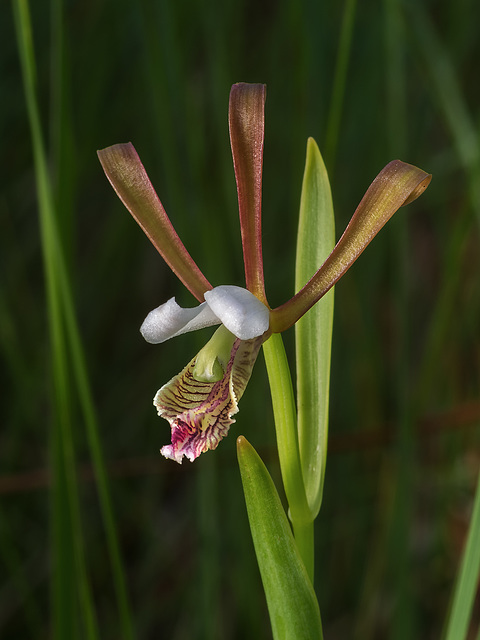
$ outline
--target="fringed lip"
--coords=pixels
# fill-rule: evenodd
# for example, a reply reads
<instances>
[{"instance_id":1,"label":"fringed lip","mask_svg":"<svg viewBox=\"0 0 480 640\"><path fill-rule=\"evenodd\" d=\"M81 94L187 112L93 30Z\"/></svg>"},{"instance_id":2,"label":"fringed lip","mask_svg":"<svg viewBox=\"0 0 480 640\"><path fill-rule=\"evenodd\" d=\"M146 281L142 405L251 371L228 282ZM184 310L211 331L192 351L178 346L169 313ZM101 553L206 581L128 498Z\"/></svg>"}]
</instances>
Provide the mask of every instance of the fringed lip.
<instances>
[{"instance_id":1,"label":"fringed lip","mask_svg":"<svg viewBox=\"0 0 480 640\"><path fill-rule=\"evenodd\" d=\"M197 380L194 375L197 356L182 371L159 390L154 399L154 404L160 417L167 419L171 427L171 444L162 447L161 454L181 464L184 457L193 462L201 453L215 449L228 432L231 424L235 422L232 418L238 411L238 403L247 385L263 339L258 337L254 339L243 341L238 338L234 340L224 375L220 380L213 382L205 382Z\"/></svg>"}]
</instances>

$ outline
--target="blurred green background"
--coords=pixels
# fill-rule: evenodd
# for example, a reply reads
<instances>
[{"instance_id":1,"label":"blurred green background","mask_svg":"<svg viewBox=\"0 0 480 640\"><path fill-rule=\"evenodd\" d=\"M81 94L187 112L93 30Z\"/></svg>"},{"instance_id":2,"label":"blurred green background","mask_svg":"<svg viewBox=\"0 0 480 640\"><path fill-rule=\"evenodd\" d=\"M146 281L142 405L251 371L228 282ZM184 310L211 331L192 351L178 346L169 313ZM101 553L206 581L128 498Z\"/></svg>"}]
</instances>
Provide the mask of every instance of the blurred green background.
<instances>
[{"instance_id":1,"label":"blurred green background","mask_svg":"<svg viewBox=\"0 0 480 640\"><path fill-rule=\"evenodd\" d=\"M156 390L185 365L209 337L208 329L155 347L145 343L137 331L146 313L174 294L183 305L195 302L171 273L113 193L94 151L118 142L133 142L180 236L212 284L244 284L235 184L229 145L227 114L230 85L239 81L267 83L263 204L266 286L270 304L276 307L293 294L295 235L307 136L316 138L330 173L339 236L368 186L383 166L397 156L434 174L428 192L393 219L337 287L332 370L330 445L323 505L317 525L316 583L326 639L439 638L467 529L480 457L480 250L480 85L478 78L480 9L472 0L346 2L302 0L255 2L36 0L30 4L37 73L37 90L60 239L95 403L136 637L144 639L237 639L270 637L268 618L247 521L235 451L235 437L243 433L257 449L278 481L274 430L263 359L259 359L230 436L214 452L180 468L157 452L169 439L168 423L157 418L151 401ZM56 562L72 563L72 549L57 550L52 535L58 522L58 467L49 319L31 141L11 3L0 6L1 151L0 250L1 429L0 434L0 638L50 638L54 627L51 603L59 594L52 587ZM65 465L77 468L81 524L70 528L83 542L88 577L102 639L124 638L115 597L117 581L112 573L72 354L66 347L68 402L75 454ZM72 623L78 638L85 636L73 569ZM291 354L293 331L284 336ZM480 619L478 601L472 630Z\"/></svg>"}]
</instances>

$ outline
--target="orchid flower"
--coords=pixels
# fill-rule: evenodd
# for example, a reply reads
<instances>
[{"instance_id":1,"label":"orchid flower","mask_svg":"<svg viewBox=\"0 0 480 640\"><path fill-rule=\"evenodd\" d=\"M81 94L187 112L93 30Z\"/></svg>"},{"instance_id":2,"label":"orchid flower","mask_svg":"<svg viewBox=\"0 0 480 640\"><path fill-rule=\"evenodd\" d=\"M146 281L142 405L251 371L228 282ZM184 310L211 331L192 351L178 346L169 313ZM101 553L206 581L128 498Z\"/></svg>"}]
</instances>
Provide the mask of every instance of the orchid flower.
<instances>
[{"instance_id":1,"label":"orchid flower","mask_svg":"<svg viewBox=\"0 0 480 640\"><path fill-rule=\"evenodd\" d=\"M171 426L171 444L160 449L163 455L180 463L185 455L191 462L203 452L216 448L220 440L227 434L252 371L260 346L273 333L282 332L291 326L327 292L348 269L397 209L417 198L429 184L431 176L417 168L397 160L390 162L377 176L365 194L344 233L325 262L297 294L281 306L273 310L269 307L265 293L261 236L261 193L264 137L264 110L266 91L265 85L240 83L232 86L229 104L229 129L238 196L246 288L230 285L212 286L195 263L175 231L132 144L118 144L97 152L107 177L120 198L172 270L201 304L194 308L181 308L172 298L149 313L141 327L142 336L150 343L159 343L187 332L213 325L220 325L208 343L184 369L157 392L153 401L160 416L168 420Z\"/></svg>"}]
</instances>

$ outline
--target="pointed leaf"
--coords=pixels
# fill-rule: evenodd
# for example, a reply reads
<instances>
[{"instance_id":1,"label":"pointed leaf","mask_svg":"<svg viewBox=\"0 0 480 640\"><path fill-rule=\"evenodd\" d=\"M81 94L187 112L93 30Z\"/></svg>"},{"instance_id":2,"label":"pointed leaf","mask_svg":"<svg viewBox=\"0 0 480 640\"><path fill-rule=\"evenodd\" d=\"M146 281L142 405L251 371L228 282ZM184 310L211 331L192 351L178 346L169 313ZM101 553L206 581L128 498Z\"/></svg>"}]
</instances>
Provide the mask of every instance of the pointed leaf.
<instances>
[{"instance_id":1,"label":"pointed leaf","mask_svg":"<svg viewBox=\"0 0 480 640\"><path fill-rule=\"evenodd\" d=\"M313 588L297 548L285 513L273 482L264 464L254 449L242 435L237 441L237 452L250 525L257 558L267 601L274 640L321 640L323 636L319 607Z\"/></svg>"},{"instance_id":2,"label":"pointed leaf","mask_svg":"<svg viewBox=\"0 0 480 640\"><path fill-rule=\"evenodd\" d=\"M296 323L297 406L299 446L306 496L314 519L318 513L322 497L327 445L331 346L333 322L334 293L333 288ZM307 155L302 190L297 245L295 286L298 291L316 270L318 264L322 264L333 249L335 243L334 212L328 175L318 147L313 139L309 138L307 145Z\"/></svg>"},{"instance_id":3,"label":"pointed leaf","mask_svg":"<svg viewBox=\"0 0 480 640\"><path fill-rule=\"evenodd\" d=\"M175 231L150 181L143 165L135 149L131 143L126 143L112 146L97 152L100 161L108 179L119 197L171 269L197 299L203 302L203 294L212 287L190 255Z\"/></svg>"}]
</instances>

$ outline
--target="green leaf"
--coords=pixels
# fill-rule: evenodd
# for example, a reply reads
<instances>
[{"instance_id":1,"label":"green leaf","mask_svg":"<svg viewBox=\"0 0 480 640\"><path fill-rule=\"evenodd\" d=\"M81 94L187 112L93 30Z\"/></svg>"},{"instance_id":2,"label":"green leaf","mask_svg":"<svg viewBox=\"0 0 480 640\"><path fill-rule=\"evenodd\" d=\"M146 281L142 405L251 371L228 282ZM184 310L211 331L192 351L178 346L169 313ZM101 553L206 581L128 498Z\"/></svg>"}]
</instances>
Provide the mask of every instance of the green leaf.
<instances>
[{"instance_id":1,"label":"green leaf","mask_svg":"<svg viewBox=\"0 0 480 640\"><path fill-rule=\"evenodd\" d=\"M237 439L237 452L251 531L267 601L274 640L318 640L323 638L319 607L312 585L295 543L291 529L274 484L264 464L254 449L242 435Z\"/></svg>"},{"instance_id":2,"label":"green leaf","mask_svg":"<svg viewBox=\"0 0 480 640\"><path fill-rule=\"evenodd\" d=\"M466 543L454 591L451 609L446 624L445 640L462 640L466 639L480 576L480 473L478 478L473 510Z\"/></svg>"},{"instance_id":3,"label":"green leaf","mask_svg":"<svg viewBox=\"0 0 480 640\"><path fill-rule=\"evenodd\" d=\"M52 603L53 611L52 638L76 638L80 632L79 621L83 622L85 637L95 639L100 636L88 574L86 544L83 536L80 503L80 490L77 471L74 432L75 425L72 397L77 392L93 463L112 567L113 580L116 591L123 638L133 638L133 627L112 504L108 486L107 474L87 370L64 253L64 243L60 231L47 159L36 91L34 50L28 0L16 0L13 5L18 48L21 62L24 90L31 133L38 198L38 205L48 307L55 414L52 432L52 496L53 578Z\"/></svg>"},{"instance_id":4,"label":"green leaf","mask_svg":"<svg viewBox=\"0 0 480 640\"><path fill-rule=\"evenodd\" d=\"M448 126L454 147L466 173L468 181L468 190L472 206L480 224L480 143L477 126L474 117L471 113L465 96L459 81L459 77L449 47L443 43L435 28L434 23L420 3L409 2L403 5L407 13L407 19L420 52L424 60L425 67L432 84L434 105L437 109L441 110Z\"/></svg>"},{"instance_id":5,"label":"green leaf","mask_svg":"<svg viewBox=\"0 0 480 640\"><path fill-rule=\"evenodd\" d=\"M44 267L50 341L50 352L54 395L54 424L52 430L52 536L54 544L52 550L53 572L52 606L53 612L52 638L76 638L80 618L76 605L76 596L79 596L81 618L84 622L85 636L90 640L96 640L99 636L95 610L87 570L85 551L85 543L81 526L78 479L76 470L74 441L72 433L71 392L64 325L61 306L62 296L60 275L65 269L58 233L57 222L36 92L35 71L35 61L29 5L28 0L16 0L13 5L17 43L21 64L23 82L32 142Z\"/></svg>"},{"instance_id":6,"label":"green leaf","mask_svg":"<svg viewBox=\"0 0 480 640\"><path fill-rule=\"evenodd\" d=\"M333 322L334 294L332 289L296 323L297 402L299 443L302 469L307 500L314 519L317 515L321 505L327 446L331 346ZM334 248L335 240L334 212L328 175L318 147L313 139L308 138L306 162L302 188L297 245L295 289L299 290L325 260Z\"/></svg>"}]
</instances>

